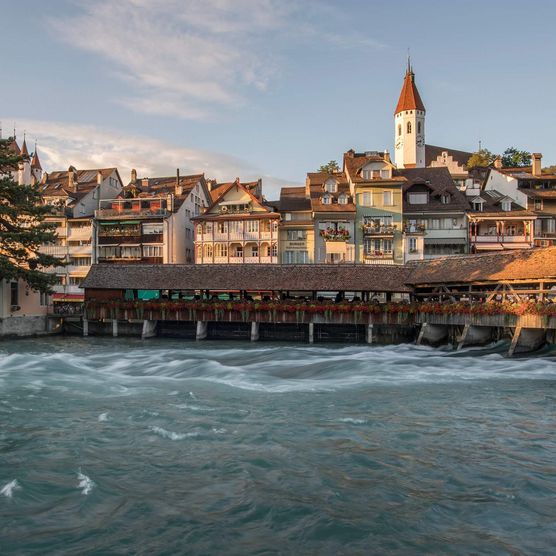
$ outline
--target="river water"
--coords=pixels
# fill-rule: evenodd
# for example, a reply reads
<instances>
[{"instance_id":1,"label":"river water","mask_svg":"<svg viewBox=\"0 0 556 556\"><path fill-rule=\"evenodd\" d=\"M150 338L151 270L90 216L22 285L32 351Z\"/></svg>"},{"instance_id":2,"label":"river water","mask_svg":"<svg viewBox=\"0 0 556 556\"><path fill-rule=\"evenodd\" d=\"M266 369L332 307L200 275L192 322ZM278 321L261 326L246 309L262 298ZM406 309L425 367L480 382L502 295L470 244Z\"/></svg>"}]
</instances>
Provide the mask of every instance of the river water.
<instances>
[{"instance_id":1,"label":"river water","mask_svg":"<svg viewBox=\"0 0 556 556\"><path fill-rule=\"evenodd\" d=\"M161 340L51 338L0 343L0 553L5 554L452 554L555 554L556 538L556 353L546 352L533 358L505 359L502 345L457 353L405 345L381 347Z\"/></svg>"}]
</instances>

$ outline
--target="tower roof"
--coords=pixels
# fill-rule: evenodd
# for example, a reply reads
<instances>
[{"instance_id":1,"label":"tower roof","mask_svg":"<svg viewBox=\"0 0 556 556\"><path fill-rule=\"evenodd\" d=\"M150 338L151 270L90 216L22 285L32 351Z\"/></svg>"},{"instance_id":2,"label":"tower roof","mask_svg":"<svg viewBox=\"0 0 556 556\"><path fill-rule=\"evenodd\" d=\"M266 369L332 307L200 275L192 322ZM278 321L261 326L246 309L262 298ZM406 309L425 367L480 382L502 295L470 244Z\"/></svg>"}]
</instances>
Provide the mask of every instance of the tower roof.
<instances>
[{"instance_id":1,"label":"tower roof","mask_svg":"<svg viewBox=\"0 0 556 556\"><path fill-rule=\"evenodd\" d=\"M408 65L399 99L395 110L395 114L407 110L420 110L425 111L425 107L422 101L414 81L415 76L413 72L412 67Z\"/></svg>"},{"instance_id":2,"label":"tower roof","mask_svg":"<svg viewBox=\"0 0 556 556\"><path fill-rule=\"evenodd\" d=\"M21 156L28 156L29 154L25 138L24 139L20 152Z\"/></svg>"},{"instance_id":3,"label":"tower roof","mask_svg":"<svg viewBox=\"0 0 556 556\"><path fill-rule=\"evenodd\" d=\"M38 152L36 146L35 147L35 151L34 151L31 163L31 167L34 168L42 170L42 165L41 167L40 161L38 156Z\"/></svg>"}]
</instances>

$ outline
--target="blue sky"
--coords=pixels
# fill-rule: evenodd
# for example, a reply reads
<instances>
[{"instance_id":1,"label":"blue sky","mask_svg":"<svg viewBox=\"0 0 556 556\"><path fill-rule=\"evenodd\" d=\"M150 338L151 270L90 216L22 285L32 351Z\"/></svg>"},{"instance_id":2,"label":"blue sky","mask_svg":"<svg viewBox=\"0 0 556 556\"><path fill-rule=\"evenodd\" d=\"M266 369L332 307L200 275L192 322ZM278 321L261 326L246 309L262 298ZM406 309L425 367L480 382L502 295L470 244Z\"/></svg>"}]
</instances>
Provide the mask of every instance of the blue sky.
<instances>
[{"instance_id":1,"label":"blue sky","mask_svg":"<svg viewBox=\"0 0 556 556\"><path fill-rule=\"evenodd\" d=\"M496 153L511 145L543 153L545 165L556 163L556 102L556 37L550 26L556 19L556 5L551 2L480 1L452 2L425 0L418 2L247 0L51 0L0 0L1 46L4 54L2 73L10 81L0 89L0 118L6 135L16 121L19 138L25 128L31 144L37 138L45 169L117 165L126 180L131 166L141 175L173 174L178 165L182 172L204 171L208 177L223 179L263 177L268 198L275 198L280 185L303 183L305 174L331 159L340 160L345 149L393 150L393 112L402 82L409 47L419 89L427 109L427 143L473 151L479 142Z\"/></svg>"}]
</instances>

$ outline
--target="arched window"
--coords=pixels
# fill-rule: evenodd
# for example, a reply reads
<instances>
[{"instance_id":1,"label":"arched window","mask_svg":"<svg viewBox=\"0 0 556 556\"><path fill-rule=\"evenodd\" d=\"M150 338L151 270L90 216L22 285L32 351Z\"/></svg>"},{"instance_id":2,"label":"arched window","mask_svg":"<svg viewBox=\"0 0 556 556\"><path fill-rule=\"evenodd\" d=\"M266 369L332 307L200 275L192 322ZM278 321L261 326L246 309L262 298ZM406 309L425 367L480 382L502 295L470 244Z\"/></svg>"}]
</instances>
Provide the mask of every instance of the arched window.
<instances>
[{"instance_id":1,"label":"arched window","mask_svg":"<svg viewBox=\"0 0 556 556\"><path fill-rule=\"evenodd\" d=\"M398 136L401 136L402 134L402 128L401 124L398 124Z\"/></svg>"},{"instance_id":2,"label":"arched window","mask_svg":"<svg viewBox=\"0 0 556 556\"><path fill-rule=\"evenodd\" d=\"M411 122L407 122L407 132L409 135L412 131L412 127Z\"/></svg>"},{"instance_id":3,"label":"arched window","mask_svg":"<svg viewBox=\"0 0 556 556\"><path fill-rule=\"evenodd\" d=\"M421 124L420 120L417 124L417 133L420 134L421 134Z\"/></svg>"}]
</instances>

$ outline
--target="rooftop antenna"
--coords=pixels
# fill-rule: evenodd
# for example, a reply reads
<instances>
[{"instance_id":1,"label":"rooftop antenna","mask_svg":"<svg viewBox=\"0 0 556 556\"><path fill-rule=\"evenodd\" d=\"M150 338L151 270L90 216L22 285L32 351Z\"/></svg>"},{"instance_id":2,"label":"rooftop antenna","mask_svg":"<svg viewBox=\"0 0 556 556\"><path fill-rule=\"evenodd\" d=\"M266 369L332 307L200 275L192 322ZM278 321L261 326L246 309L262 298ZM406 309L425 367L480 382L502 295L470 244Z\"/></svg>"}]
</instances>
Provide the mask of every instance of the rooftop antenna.
<instances>
[{"instance_id":1,"label":"rooftop antenna","mask_svg":"<svg viewBox=\"0 0 556 556\"><path fill-rule=\"evenodd\" d=\"M408 73L411 73L412 71L410 53L410 49L408 46L407 51L407 69Z\"/></svg>"},{"instance_id":2,"label":"rooftop antenna","mask_svg":"<svg viewBox=\"0 0 556 556\"><path fill-rule=\"evenodd\" d=\"M14 121L13 130L13 135L15 141L16 138L16 125Z\"/></svg>"},{"instance_id":3,"label":"rooftop antenna","mask_svg":"<svg viewBox=\"0 0 556 556\"><path fill-rule=\"evenodd\" d=\"M479 152L482 148L482 142L483 141L479 140Z\"/></svg>"}]
</instances>

